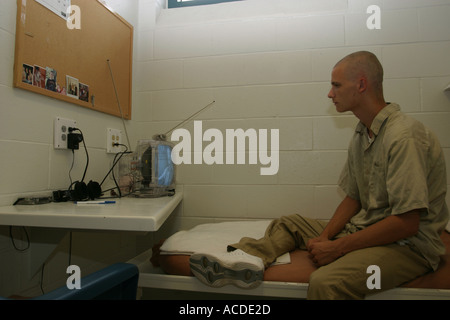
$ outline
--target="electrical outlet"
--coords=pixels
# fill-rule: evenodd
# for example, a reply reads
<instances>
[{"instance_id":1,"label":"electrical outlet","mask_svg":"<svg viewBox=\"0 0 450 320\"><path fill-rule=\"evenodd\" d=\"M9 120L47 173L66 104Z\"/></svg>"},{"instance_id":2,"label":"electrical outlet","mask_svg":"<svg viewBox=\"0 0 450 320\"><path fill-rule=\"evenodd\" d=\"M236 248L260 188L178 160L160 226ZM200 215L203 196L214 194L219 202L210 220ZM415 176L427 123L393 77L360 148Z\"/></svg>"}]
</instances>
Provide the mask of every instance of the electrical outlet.
<instances>
[{"instance_id":1,"label":"electrical outlet","mask_svg":"<svg viewBox=\"0 0 450 320\"><path fill-rule=\"evenodd\" d=\"M54 148L57 149L64 150L68 149L68 143L67 145L69 131L68 133L68 131L70 127L74 128L77 127L77 122L74 120L66 119L59 117L57 117L54 122Z\"/></svg>"},{"instance_id":2,"label":"electrical outlet","mask_svg":"<svg viewBox=\"0 0 450 320\"><path fill-rule=\"evenodd\" d=\"M107 145L106 150L107 148L107 153L117 153L123 151L123 147L121 146L114 146L115 143L122 144L122 133L120 130L108 128L107 131Z\"/></svg>"}]
</instances>

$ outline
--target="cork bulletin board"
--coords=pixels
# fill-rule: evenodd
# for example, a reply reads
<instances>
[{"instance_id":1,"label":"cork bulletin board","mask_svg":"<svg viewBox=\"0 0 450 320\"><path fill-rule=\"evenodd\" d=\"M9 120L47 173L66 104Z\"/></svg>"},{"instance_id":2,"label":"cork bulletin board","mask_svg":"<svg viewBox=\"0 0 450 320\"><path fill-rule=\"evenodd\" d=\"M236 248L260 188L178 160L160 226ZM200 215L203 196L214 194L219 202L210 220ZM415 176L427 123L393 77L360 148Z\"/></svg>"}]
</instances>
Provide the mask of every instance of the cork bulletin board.
<instances>
[{"instance_id":1,"label":"cork bulletin board","mask_svg":"<svg viewBox=\"0 0 450 320\"><path fill-rule=\"evenodd\" d=\"M14 86L23 89L98 111L131 120L132 87L133 27L121 17L110 9L102 0L66 0L66 2L79 8L78 22L74 17L73 22L79 23L79 28L69 28L63 13L58 14L48 6L41 4L55 0L17 0L17 14L16 45L14 69Z\"/></svg>"}]
</instances>

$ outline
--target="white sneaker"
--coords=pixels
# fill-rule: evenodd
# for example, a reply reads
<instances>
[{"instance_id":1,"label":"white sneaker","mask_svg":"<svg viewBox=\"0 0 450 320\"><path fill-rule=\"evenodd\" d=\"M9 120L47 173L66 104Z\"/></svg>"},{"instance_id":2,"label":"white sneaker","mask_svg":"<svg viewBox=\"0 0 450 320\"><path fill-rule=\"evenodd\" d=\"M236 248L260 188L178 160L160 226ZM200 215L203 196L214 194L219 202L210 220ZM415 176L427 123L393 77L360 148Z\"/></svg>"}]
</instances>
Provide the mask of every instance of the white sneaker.
<instances>
[{"instance_id":1,"label":"white sneaker","mask_svg":"<svg viewBox=\"0 0 450 320\"><path fill-rule=\"evenodd\" d=\"M201 253L193 254L190 258L190 265L192 273L202 282L209 286L216 287L220 287L231 284L241 288L248 289L254 288L260 285L263 280L264 270L264 265L261 259L246 253L240 249L231 252L216 254L209 254Z\"/></svg>"}]
</instances>

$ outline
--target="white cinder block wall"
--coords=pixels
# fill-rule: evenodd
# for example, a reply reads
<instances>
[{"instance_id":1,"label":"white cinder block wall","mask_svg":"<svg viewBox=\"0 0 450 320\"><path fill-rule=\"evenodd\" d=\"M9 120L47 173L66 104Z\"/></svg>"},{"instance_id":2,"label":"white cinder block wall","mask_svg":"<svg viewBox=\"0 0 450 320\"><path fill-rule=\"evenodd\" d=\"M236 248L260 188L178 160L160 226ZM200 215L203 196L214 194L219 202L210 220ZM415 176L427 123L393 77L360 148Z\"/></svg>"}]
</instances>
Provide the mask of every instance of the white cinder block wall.
<instances>
[{"instance_id":1,"label":"white cinder block wall","mask_svg":"<svg viewBox=\"0 0 450 320\"><path fill-rule=\"evenodd\" d=\"M106 128L122 129L122 123L120 119L19 89L13 88L13 72L15 41L17 0L1 0L0 5L0 92L0 206L12 205L19 196L49 195L52 190L67 189L69 185L69 172L72 162L72 153L53 149L53 121L57 116L76 120L85 137L90 157L90 162L86 178L101 182L113 160L113 156L106 154ZM25 289L35 286L40 287L42 262L46 262L43 287L46 292L56 286L64 284L67 279L68 245L68 236L64 237L64 233L53 229L26 228L31 242L30 248L24 252L17 251L12 244L8 226L0 226L0 296L20 293ZM72 263L80 266L85 275L100 267L113 262L131 257L136 254L136 235L124 233L106 233L74 232L72 242ZM108 5L134 25L137 25L138 0L107 0ZM75 181L81 179L85 166L86 157L82 148L76 155L72 176ZM13 233L16 246L20 249L27 248L27 238L22 228L14 228ZM133 135L132 120L128 123L130 135ZM54 248L53 256L49 256Z\"/></svg>"},{"instance_id":2,"label":"white cinder block wall","mask_svg":"<svg viewBox=\"0 0 450 320\"><path fill-rule=\"evenodd\" d=\"M276 176L259 176L260 165L184 165L180 167L178 181L185 194L182 210L163 230L170 232L204 222L225 220L270 218L295 212L315 217L329 217L342 196L335 185L345 158L345 152L356 121L351 114L337 114L326 96L330 87L330 72L335 62L348 53L361 49L374 51L384 64L386 71L386 98L401 103L404 110L433 128L439 136L450 168L450 95L443 93L443 88L450 84L450 0L248 0L218 5L167 10L164 0L107 0L108 4L135 26L135 50L133 119L127 123L133 146L137 139L166 131L212 101L216 101L214 107L200 115L204 128L231 129L280 129L280 169ZM16 0L2 0L0 4L0 141L0 205L10 205L19 195L36 194L66 187L71 155L54 151L52 147L53 119L58 116L77 120L86 136L91 157L90 178L100 180L112 159L105 154L106 127L122 128L119 119L12 88L12 67L14 59ZM37 247L59 245L44 274L46 289L66 276L68 238L55 242L52 230L30 229L32 248L22 254L12 248L8 227L0 227L0 295L7 295L39 283L40 273L31 274L32 266L47 257ZM139 249L149 248L149 243L125 234L74 233L74 262L89 270L130 254L136 241ZM381 8L382 29L370 31L366 27L367 7L374 4ZM82 175L84 156L79 153L72 176ZM25 245L25 236L17 229L16 245Z\"/></svg>"},{"instance_id":3,"label":"white cinder block wall","mask_svg":"<svg viewBox=\"0 0 450 320\"><path fill-rule=\"evenodd\" d=\"M439 135L450 168L450 94L442 91L450 82L450 1L446 0L347 0L249 0L209 6L161 10L155 24L146 17L154 1L141 0L138 59L135 108L140 116L135 118L138 136L145 137L166 131L212 101L216 101L214 106L199 116L204 128L230 129L280 129L280 161L278 174L274 176L259 176L260 165L181 165L177 180L184 190L183 213L180 220L182 228L202 222L231 219L268 218L294 213L320 218L329 218L342 196L336 185L342 167L346 158L346 149L357 121L352 114L337 114L328 97L331 69L337 61L347 54L359 50L369 50L377 55L386 69L385 93L387 101L398 102L404 111L428 125ZM366 23L370 16L366 9L371 5L378 5L381 10L381 30L368 30ZM192 123L185 126L192 131Z\"/></svg>"}]
</instances>

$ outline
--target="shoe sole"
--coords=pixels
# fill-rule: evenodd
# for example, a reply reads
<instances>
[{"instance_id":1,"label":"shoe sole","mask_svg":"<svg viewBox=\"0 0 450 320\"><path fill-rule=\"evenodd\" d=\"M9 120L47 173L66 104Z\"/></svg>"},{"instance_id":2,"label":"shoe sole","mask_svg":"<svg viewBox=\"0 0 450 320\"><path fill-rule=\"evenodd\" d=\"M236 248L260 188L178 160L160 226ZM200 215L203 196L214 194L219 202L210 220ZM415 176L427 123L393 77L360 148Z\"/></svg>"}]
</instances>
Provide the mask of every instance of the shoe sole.
<instances>
[{"instance_id":1,"label":"shoe sole","mask_svg":"<svg viewBox=\"0 0 450 320\"><path fill-rule=\"evenodd\" d=\"M205 254L199 255L192 255L190 259L190 267L193 274L203 283L212 287L222 287L226 285L232 284L240 288L247 289L251 289L260 285L263 280L263 271L253 264L244 262L238 262L230 264L219 260L213 256Z\"/></svg>"}]
</instances>

